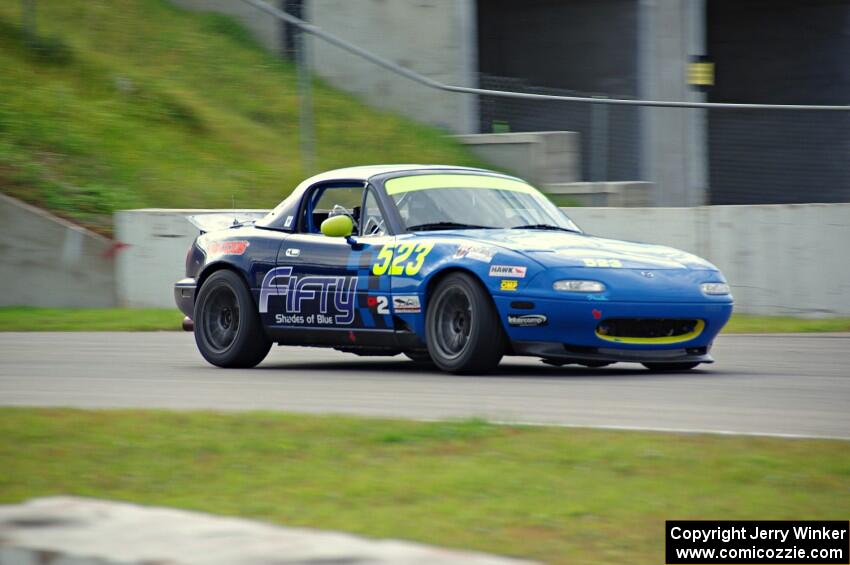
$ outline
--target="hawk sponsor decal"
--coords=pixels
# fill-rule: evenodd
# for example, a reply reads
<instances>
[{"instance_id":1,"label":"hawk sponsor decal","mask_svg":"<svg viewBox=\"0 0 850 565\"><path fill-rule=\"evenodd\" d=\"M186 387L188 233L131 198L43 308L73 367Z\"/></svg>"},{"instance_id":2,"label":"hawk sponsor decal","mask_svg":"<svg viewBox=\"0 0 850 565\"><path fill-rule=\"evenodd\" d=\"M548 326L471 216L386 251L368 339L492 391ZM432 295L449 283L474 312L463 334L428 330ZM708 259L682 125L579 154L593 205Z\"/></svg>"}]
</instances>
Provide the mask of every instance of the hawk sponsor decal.
<instances>
[{"instance_id":1,"label":"hawk sponsor decal","mask_svg":"<svg viewBox=\"0 0 850 565\"><path fill-rule=\"evenodd\" d=\"M483 246L460 245L453 256L454 259L466 258L490 264L497 251L495 248Z\"/></svg>"},{"instance_id":2,"label":"hawk sponsor decal","mask_svg":"<svg viewBox=\"0 0 850 565\"><path fill-rule=\"evenodd\" d=\"M421 305L419 296L415 295L401 295L393 297L393 310L398 313L417 313L421 312Z\"/></svg>"},{"instance_id":3,"label":"hawk sponsor decal","mask_svg":"<svg viewBox=\"0 0 850 565\"><path fill-rule=\"evenodd\" d=\"M505 279L500 282L500 290L505 291L516 291L518 287L518 280Z\"/></svg>"},{"instance_id":4,"label":"hawk sponsor decal","mask_svg":"<svg viewBox=\"0 0 850 565\"><path fill-rule=\"evenodd\" d=\"M260 289L259 308L260 313L268 313L270 299L277 296L283 307L284 313L275 314L275 323L283 325L327 326L351 324L355 321L357 277L339 276L300 276L292 274L292 267L278 267L270 270L265 276Z\"/></svg>"},{"instance_id":5,"label":"hawk sponsor decal","mask_svg":"<svg viewBox=\"0 0 850 565\"><path fill-rule=\"evenodd\" d=\"M243 255L251 243L248 241L240 240L238 241L231 241L213 242L206 248L209 255Z\"/></svg>"},{"instance_id":6,"label":"hawk sponsor decal","mask_svg":"<svg viewBox=\"0 0 850 565\"><path fill-rule=\"evenodd\" d=\"M509 314L508 319L509 325L517 327L535 327L547 325L548 321L547 316L539 314Z\"/></svg>"},{"instance_id":7,"label":"hawk sponsor decal","mask_svg":"<svg viewBox=\"0 0 850 565\"><path fill-rule=\"evenodd\" d=\"M524 278L526 275L527 268L523 266L492 265L489 270L489 276L494 277Z\"/></svg>"}]
</instances>

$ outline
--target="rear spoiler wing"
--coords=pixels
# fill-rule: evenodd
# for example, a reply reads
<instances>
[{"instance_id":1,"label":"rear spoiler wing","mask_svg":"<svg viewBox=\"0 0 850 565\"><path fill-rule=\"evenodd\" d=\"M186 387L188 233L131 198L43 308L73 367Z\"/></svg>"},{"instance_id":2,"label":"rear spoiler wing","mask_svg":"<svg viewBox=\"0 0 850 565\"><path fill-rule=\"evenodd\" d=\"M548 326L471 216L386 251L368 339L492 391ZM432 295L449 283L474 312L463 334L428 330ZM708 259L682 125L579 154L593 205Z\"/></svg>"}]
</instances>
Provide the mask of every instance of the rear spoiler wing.
<instances>
[{"instance_id":1,"label":"rear spoiler wing","mask_svg":"<svg viewBox=\"0 0 850 565\"><path fill-rule=\"evenodd\" d=\"M205 213L187 216L187 220L200 230L202 234L207 232L223 230L253 222L267 215L266 211L235 211L231 212L219 212Z\"/></svg>"}]
</instances>

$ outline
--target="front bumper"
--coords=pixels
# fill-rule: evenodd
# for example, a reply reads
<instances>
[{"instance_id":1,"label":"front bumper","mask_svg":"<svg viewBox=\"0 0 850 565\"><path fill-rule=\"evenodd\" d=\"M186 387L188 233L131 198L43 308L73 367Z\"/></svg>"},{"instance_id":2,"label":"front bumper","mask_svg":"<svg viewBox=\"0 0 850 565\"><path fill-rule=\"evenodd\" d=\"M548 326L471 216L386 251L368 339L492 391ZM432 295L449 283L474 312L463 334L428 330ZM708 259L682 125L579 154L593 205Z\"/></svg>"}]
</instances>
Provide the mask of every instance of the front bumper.
<instances>
[{"instance_id":1,"label":"front bumper","mask_svg":"<svg viewBox=\"0 0 850 565\"><path fill-rule=\"evenodd\" d=\"M713 363L714 359L708 353L709 347L685 348L657 350L632 350L616 349L608 347L583 347L554 342L520 342L512 342L513 351L517 355L532 356L567 363L606 363L623 362L646 363Z\"/></svg>"},{"instance_id":2,"label":"front bumper","mask_svg":"<svg viewBox=\"0 0 850 565\"><path fill-rule=\"evenodd\" d=\"M185 278L174 284L174 292L175 302L179 310L187 317L192 318L194 309L194 303L196 288L196 282L194 278Z\"/></svg>"},{"instance_id":3,"label":"front bumper","mask_svg":"<svg viewBox=\"0 0 850 565\"><path fill-rule=\"evenodd\" d=\"M625 356L637 362L657 362L653 359L644 358L648 355L682 357L669 362L698 361L690 358L702 349L706 354L715 338L729 319L733 306L732 301L722 302L714 300L684 303L596 301L591 299L579 300L494 296L494 300L511 342L515 345L525 343L545 343L557 345L546 349L547 353L563 357L566 351L564 346L572 346L575 351L587 351L597 361L596 355L604 355L606 360L614 356ZM615 318L636 319L695 319L703 322L701 331L683 340L619 340L597 335L597 328L602 321ZM546 317L546 323L532 327L511 326L509 317L518 315L538 315ZM525 309L517 309L521 302Z\"/></svg>"}]
</instances>

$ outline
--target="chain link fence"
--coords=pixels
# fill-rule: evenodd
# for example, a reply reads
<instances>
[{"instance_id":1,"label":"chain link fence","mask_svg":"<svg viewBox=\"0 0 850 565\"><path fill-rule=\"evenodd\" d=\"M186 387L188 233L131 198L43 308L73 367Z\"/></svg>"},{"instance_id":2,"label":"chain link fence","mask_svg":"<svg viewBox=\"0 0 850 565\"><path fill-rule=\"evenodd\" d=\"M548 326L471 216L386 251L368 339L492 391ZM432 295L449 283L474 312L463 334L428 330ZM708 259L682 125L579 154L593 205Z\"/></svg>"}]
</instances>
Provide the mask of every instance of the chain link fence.
<instances>
[{"instance_id":1,"label":"chain link fence","mask_svg":"<svg viewBox=\"0 0 850 565\"><path fill-rule=\"evenodd\" d=\"M808 112L786 112L768 109L725 113L721 110L707 110L707 164L710 200L711 204L760 204L850 201L850 113Z\"/></svg>"},{"instance_id":2,"label":"chain link fence","mask_svg":"<svg viewBox=\"0 0 850 565\"><path fill-rule=\"evenodd\" d=\"M529 100L491 96L481 96L479 100L480 131L484 133L547 131L572 131L580 134L581 161L581 178L588 181L632 181L641 179L640 162L640 106L590 104L586 102L577 102ZM530 87L520 79L481 74L479 78L479 85L481 89L520 92L559 96L606 98L602 93L591 93L539 87Z\"/></svg>"},{"instance_id":3,"label":"chain link fence","mask_svg":"<svg viewBox=\"0 0 850 565\"><path fill-rule=\"evenodd\" d=\"M400 61L373 53L357 41L348 41L261 0L241 0L266 15L285 23L289 33L313 36L315 47L345 54L337 62L347 60L351 69L346 83L369 100L381 100L376 92L392 90L396 84L399 92L409 92L403 111L425 107L442 108L427 98L427 91L442 92L442 101L475 100L472 126L482 133L561 131L577 132L580 137L579 179L586 182L621 182L648 181L655 184L655 203L666 205L721 204L763 204L850 201L850 105L754 104L727 100L710 102L641 100L626 96L534 86L518 78L477 74L478 87L463 86L419 73L412 61ZM302 118L301 129L306 161L310 161L311 124ZM301 67L310 65L310 57L295 55ZM291 9L299 0L285 0L278 5ZM376 79L364 87L364 73ZM427 118L423 120L445 126L441 121ZM302 96L309 96L309 89L302 87ZM446 105L443 116L452 116ZM311 106L302 103L302 113Z\"/></svg>"},{"instance_id":4,"label":"chain link fence","mask_svg":"<svg viewBox=\"0 0 850 565\"><path fill-rule=\"evenodd\" d=\"M765 106L757 109L697 108L654 108L646 106L610 105L581 102L531 100L481 95L479 106L481 132L522 132L558 130L578 132L581 137L581 178L588 181L628 181L653 179L648 167L647 140L656 121L688 128L689 132L674 132L685 146L673 147L666 159L669 165L675 159L684 170L683 178L705 184L706 204L759 204L850 201L850 112L792 111ZM479 75L480 88L560 96L607 98L604 94L527 86L521 79ZM663 166L666 157L662 155L658 159ZM676 140L668 140L669 147Z\"/></svg>"}]
</instances>

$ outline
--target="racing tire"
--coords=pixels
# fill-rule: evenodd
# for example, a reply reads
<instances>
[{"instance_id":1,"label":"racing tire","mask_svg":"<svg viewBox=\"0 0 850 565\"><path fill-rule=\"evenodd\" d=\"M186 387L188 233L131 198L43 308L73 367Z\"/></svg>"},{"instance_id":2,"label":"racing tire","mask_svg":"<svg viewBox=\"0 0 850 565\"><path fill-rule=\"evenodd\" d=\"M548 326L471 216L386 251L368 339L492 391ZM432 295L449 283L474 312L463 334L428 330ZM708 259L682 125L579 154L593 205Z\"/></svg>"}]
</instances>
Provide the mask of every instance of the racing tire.
<instances>
[{"instance_id":1,"label":"racing tire","mask_svg":"<svg viewBox=\"0 0 850 565\"><path fill-rule=\"evenodd\" d=\"M465 273L451 273L439 283L429 301L426 314L426 335L428 351L435 365L442 370L454 373L485 373L491 371L499 364L504 352L505 334L494 305L488 293L476 279Z\"/></svg>"},{"instance_id":2,"label":"racing tire","mask_svg":"<svg viewBox=\"0 0 850 565\"><path fill-rule=\"evenodd\" d=\"M212 274L203 284L198 294L194 308L194 335L197 346L202 356L213 365L226 368L248 368L256 366L267 356L272 344L262 327L257 308L247 286L238 274L229 270L221 270Z\"/></svg>"},{"instance_id":3,"label":"racing tire","mask_svg":"<svg viewBox=\"0 0 850 565\"><path fill-rule=\"evenodd\" d=\"M412 361L418 364L427 365L433 365L433 361L427 351L405 351L402 353Z\"/></svg>"},{"instance_id":4,"label":"racing tire","mask_svg":"<svg viewBox=\"0 0 850 565\"><path fill-rule=\"evenodd\" d=\"M660 372L682 372L690 370L698 366L701 363L642 363L643 366L651 371Z\"/></svg>"}]
</instances>

